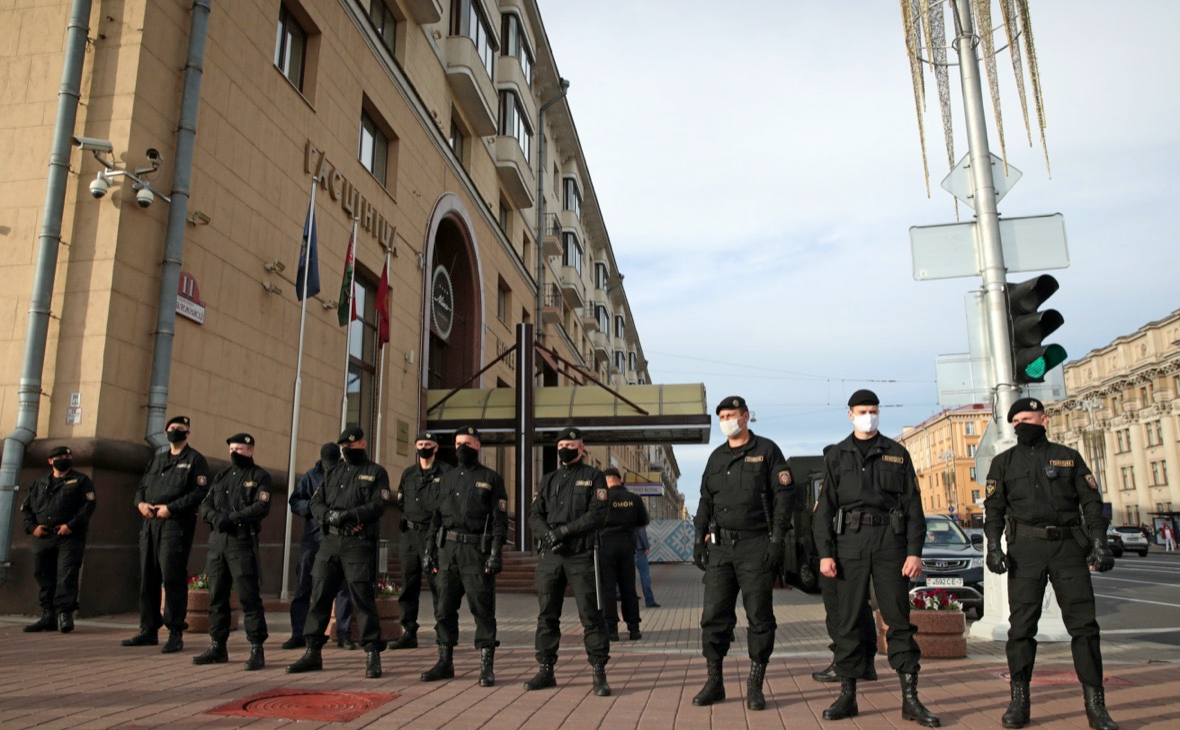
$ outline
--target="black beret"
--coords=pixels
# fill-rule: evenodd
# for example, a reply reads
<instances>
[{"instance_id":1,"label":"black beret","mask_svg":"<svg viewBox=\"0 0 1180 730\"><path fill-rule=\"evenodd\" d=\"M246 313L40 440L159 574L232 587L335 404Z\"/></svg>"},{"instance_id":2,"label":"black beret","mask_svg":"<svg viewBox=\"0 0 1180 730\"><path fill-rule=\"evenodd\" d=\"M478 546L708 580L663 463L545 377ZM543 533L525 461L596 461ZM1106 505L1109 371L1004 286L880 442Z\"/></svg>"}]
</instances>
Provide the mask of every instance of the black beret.
<instances>
[{"instance_id":1,"label":"black beret","mask_svg":"<svg viewBox=\"0 0 1180 730\"><path fill-rule=\"evenodd\" d=\"M416 434L415 441L429 441L437 443L438 439L434 433L429 431L424 431Z\"/></svg>"},{"instance_id":2,"label":"black beret","mask_svg":"<svg viewBox=\"0 0 1180 730\"><path fill-rule=\"evenodd\" d=\"M557 441L582 440L583 438L583 434L581 430L572 426L567 426L560 431L557 436Z\"/></svg>"},{"instance_id":3,"label":"black beret","mask_svg":"<svg viewBox=\"0 0 1180 730\"><path fill-rule=\"evenodd\" d=\"M48 458L52 459L60 456L71 457L72 453L69 447L65 446L58 446L51 450L48 455Z\"/></svg>"},{"instance_id":4,"label":"black beret","mask_svg":"<svg viewBox=\"0 0 1180 730\"><path fill-rule=\"evenodd\" d=\"M245 433L238 433L226 439L226 444L237 444L254 445L254 438L252 435Z\"/></svg>"},{"instance_id":5,"label":"black beret","mask_svg":"<svg viewBox=\"0 0 1180 730\"><path fill-rule=\"evenodd\" d=\"M178 424L182 425L186 427L190 427L190 421L189 417L185 416L175 416L169 420L166 425L166 428L174 424Z\"/></svg>"},{"instance_id":6,"label":"black beret","mask_svg":"<svg viewBox=\"0 0 1180 730\"><path fill-rule=\"evenodd\" d=\"M848 403L848 408L864 405L879 406L880 403L878 397L873 391L866 389L859 389L850 396Z\"/></svg>"},{"instance_id":7,"label":"black beret","mask_svg":"<svg viewBox=\"0 0 1180 730\"><path fill-rule=\"evenodd\" d=\"M1007 420L1010 424L1018 413L1027 411L1043 413L1045 411L1043 402L1037 399L1029 398L1021 398L1015 402L1008 412L1007 416Z\"/></svg>"},{"instance_id":8,"label":"black beret","mask_svg":"<svg viewBox=\"0 0 1180 730\"><path fill-rule=\"evenodd\" d=\"M358 426L353 427L350 427L341 432L340 436L337 441L337 444L355 443L364 439L364 430Z\"/></svg>"},{"instance_id":9,"label":"black beret","mask_svg":"<svg viewBox=\"0 0 1180 730\"><path fill-rule=\"evenodd\" d=\"M722 410L731 409L735 409L748 410L746 400L740 396L728 396L716 407L715 412L718 416Z\"/></svg>"},{"instance_id":10,"label":"black beret","mask_svg":"<svg viewBox=\"0 0 1180 730\"><path fill-rule=\"evenodd\" d=\"M477 439L480 439L480 434L477 428L471 425L467 425L456 429L455 436L464 435L471 436Z\"/></svg>"},{"instance_id":11,"label":"black beret","mask_svg":"<svg viewBox=\"0 0 1180 730\"><path fill-rule=\"evenodd\" d=\"M339 446L334 443L326 443L321 446L320 453L321 461L336 462L340 457L340 453Z\"/></svg>"}]
</instances>

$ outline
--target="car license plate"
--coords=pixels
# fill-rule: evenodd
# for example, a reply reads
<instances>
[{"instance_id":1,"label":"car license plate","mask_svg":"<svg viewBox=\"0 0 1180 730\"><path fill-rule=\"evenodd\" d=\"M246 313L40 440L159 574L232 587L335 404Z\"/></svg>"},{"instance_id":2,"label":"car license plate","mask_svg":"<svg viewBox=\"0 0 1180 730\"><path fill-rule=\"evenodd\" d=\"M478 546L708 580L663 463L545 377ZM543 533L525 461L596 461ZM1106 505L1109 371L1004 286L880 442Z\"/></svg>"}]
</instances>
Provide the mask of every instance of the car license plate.
<instances>
[{"instance_id":1,"label":"car license plate","mask_svg":"<svg viewBox=\"0 0 1180 730\"><path fill-rule=\"evenodd\" d=\"M929 587L961 587L964 585L962 577L928 577L925 584Z\"/></svg>"}]
</instances>

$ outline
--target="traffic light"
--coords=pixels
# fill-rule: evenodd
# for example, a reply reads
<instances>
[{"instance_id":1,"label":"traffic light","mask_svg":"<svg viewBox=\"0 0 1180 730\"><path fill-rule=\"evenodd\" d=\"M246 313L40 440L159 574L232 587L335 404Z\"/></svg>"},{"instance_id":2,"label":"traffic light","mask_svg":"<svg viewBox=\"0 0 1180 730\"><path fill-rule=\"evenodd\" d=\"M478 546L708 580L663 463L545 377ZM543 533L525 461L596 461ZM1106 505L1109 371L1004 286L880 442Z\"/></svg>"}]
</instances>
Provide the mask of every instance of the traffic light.
<instances>
[{"instance_id":1,"label":"traffic light","mask_svg":"<svg viewBox=\"0 0 1180 730\"><path fill-rule=\"evenodd\" d=\"M1062 315L1054 309L1038 310L1060 287L1057 281L1052 275L1042 275L1017 284L1007 283L1008 308L1012 343L1013 362L1016 382L1022 384L1043 382L1047 372L1067 359L1067 354L1064 348L1056 344L1043 344L1044 339L1059 328L1064 322Z\"/></svg>"}]
</instances>

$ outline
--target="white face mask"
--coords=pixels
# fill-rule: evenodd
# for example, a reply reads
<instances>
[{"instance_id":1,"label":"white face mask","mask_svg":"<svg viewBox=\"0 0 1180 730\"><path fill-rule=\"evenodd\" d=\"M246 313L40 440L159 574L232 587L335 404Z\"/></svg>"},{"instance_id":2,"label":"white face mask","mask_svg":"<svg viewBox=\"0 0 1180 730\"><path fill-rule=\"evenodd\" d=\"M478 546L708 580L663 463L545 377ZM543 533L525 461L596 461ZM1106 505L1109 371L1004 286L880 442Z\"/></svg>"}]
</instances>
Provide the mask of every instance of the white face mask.
<instances>
[{"instance_id":1,"label":"white face mask","mask_svg":"<svg viewBox=\"0 0 1180 730\"><path fill-rule=\"evenodd\" d=\"M732 438L740 434L742 429L740 419L719 420L719 426L722 433L728 438Z\"/></svg>"},{"instance_id":2,"label":"white face mask","mask_svg":"<svg viewBox=\"0 0 1180 730\"><path fill-rule=\"evenodd\" d=\"M853 417L853 425L856 430L864 434L870 434L874 433L878 430L879 418L879 414L875 413L864 413Z\"/></svg>"}]
</instances>

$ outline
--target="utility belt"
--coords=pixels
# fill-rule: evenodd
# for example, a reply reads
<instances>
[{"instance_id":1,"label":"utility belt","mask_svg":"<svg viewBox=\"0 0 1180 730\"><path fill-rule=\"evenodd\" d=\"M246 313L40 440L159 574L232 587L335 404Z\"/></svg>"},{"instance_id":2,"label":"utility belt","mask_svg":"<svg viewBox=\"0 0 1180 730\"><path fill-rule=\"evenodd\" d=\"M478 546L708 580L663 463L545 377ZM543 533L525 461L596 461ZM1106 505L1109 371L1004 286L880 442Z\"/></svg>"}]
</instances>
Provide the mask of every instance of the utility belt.
<instances>
[{"instance_id":1,"label":"utility belt","mask_svg":"<svg viewBox=\"0 0 1180 730\"><path fill-rule=\"evenodd\" d=\"M761 529L749 530L730 530L725 528L717 527L716 534L719 539L733 543L749 539L768 536L770 531L765 526Z\"/></svg>"},{"instance_id":2,"label":"utility belt","mask_svg":"<svg viewBox=\"0 0 1180 730\"><path fill-rule=\"evenodd\" d=\"M420 531L424 531L429 529L431 524L430 521L417 522L410 520L406 520L407 526L411 529Z\"/></svg>"},{"instance_id":3,"label":"utility belt","mask_svg":"<svg viewBox=\"0 0 1180 730\"><path fill-rule=\"evenodd\" d=\"M847 510L839 508L833 520L834 531L838 536L850 531L856 532L863 526L890 526L894 534L899 535L905 534L906 522L905 516L901 511L882 512L858 510Z\"/></svg>"},{"instance_id":4,"label":"utility belt","mask_svg":"<svg viewBox=\"0 0 1180 730\"><path fill-rule=\"evenodd\" d=\"M353 523L340 527L336 527L329 525L325 522L321 527L324 534L332 534L344 536L349 536L359 538L367 538L371 536L368 533L368 525L361 525L364 529L355 533L351 531L361 523Z\"/></svg>"},{"instance_id":5,"label":"utility belt","mask_svg":"<svg viewBox=\"0 0 1180 730\"><path fill-rule=\"evenodd\" d=\"M452 541L461 544L479 544L482 538L480 534L463 533L450 530L445 530L445 541L450 542Z\"/></svg>"},{"instance_id":6,"label":"utility belt","mask_svg":"<svg viewBox=\"0 0 1180 730\"><path fill-rule=\"evenodd\" d=\"M1009 524L1012 535L1021 535L1049 541L1061 541L1074 538L1084 545L1087 541L1085 534L1080 526L1058 526L1054 525L1038 526L1011 520Z\"/></svg>"},{"instance_id":7,"label":"utility belt","mask_svg":"<svg viewBox=\"0 0 1180 730\"><path fill-rule=\"evenodd\" d=\"M254 523L242 523L230 527L226 529L211 528L211 532L223 534L233 537L249 537L259 533L259 526Z\"/></svg>"}]
</instances>

